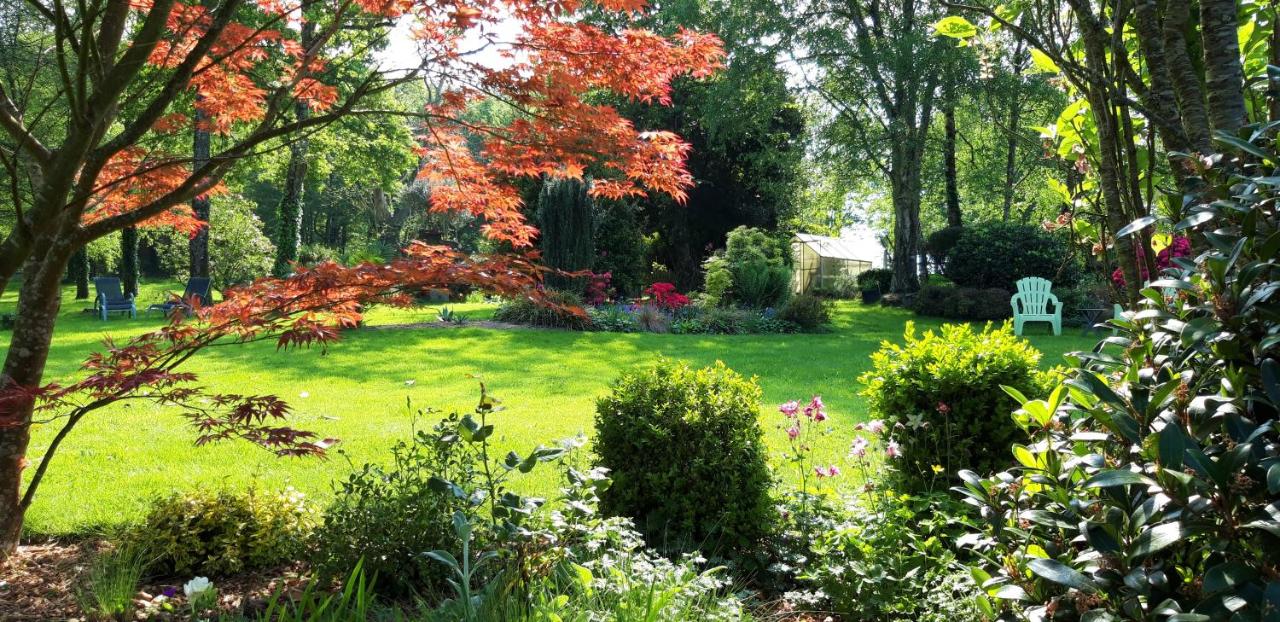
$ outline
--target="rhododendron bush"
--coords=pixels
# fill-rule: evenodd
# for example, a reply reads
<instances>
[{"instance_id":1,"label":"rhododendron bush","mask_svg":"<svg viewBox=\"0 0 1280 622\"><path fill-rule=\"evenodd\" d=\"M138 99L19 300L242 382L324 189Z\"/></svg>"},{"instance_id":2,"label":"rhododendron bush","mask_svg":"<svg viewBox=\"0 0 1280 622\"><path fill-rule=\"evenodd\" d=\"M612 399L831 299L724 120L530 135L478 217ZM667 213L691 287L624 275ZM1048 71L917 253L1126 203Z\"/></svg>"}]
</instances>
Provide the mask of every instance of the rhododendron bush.
<instances>
[{"instance_id":1,"label":"rhododendron bush","mask_svg":"<svg viewBox=\"0 0 1280 622\"><path fill-rule=\"evenodd\" d=\"M0 557L16 547L22 517L55 450L81 418L115 401L142 397L182 406L199 431L199 442L242 437L286 455L323 453L326 443L280 424L289 407L272 396L207 395L177 366L211 343L273 339L283 348L330 343L340 328L359 323L361 306L371 302L406 303L403 293L463 283L513 296L535 294L541 272L530 246L536 232L523 216L516 183L534 177L580 178L591 168L595 195L613 198L663 193L682 201L692 179L683 164L689 145L668 132L641 132L591 93L608 92L636 101L667 105L674 77L705 77L719 68L723 53L715 36L683 30L668 37L624 26L608 31L581 22L576 15L589 6L577 0L338 0L211 0L207 2L87 0L70 13L62 4L32 0L28 42L57 61L34 66L39 79L58 87L42 99L0 88L0 132L15 146L6 160L31 186L13 189L17 223L0 246L0 293L24 264L15 323L0 381ZM72 255L86 244L129 226L168 227L190 235L205 228L188 203L224 191L220 181L241 161L284 146L344 117L385 113L364 107L371 97L413 80L427 80L437 95L419 112L421 176L432 185L430 210L473 214L504 254L474 258L416 243L388 265L344 267L326 263L230 292L225 303L198 311L199 316L109 347L86 362L81 380L48 386L42 377L59 305L59 282ZM365 45L351 45L347 33L362 31L371 40L383 39L395 23L410 24L422 61L412 67L378 68ZM31 429L37 417L62 426L23 491ZM473 103L498 99L515 111L510 122L482 121L463 115ZM600 0L597 9L625 14L645 8L644 0ZM190 133L210 133L213 147L208 158L192 158ZM54 131L43 120L47 109L68 122ZM483 62L476 49L494 52L502 63Z\"/></svg>"}]
</instances>

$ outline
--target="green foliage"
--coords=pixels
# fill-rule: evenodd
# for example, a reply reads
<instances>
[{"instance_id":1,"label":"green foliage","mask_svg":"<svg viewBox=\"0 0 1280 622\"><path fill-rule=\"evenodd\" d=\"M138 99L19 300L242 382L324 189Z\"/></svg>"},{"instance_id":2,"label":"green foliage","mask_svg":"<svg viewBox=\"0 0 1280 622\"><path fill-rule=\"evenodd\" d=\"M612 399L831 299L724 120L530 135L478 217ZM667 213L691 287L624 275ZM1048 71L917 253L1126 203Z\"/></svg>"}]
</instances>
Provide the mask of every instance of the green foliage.
<instances>
[{"instance_id":1,"label":"green foliage","mask_svg":"<svg viewBox=\"0 0 1280 622\"><path fill-rule=\"evenodd\" d=\"M376 587L381 592L390 594L435 593L445 589L446 571L422 555L427 551L452 547L451 515L453 510L452 498L431 486L431 476L462 480L459 475L465 467L452 444L445 441L439 431L418 431L410 440L398 442L392 449L392 459L389 465L366 463L337 485L333 503L324 510L322 523L315 529L310 546L310 559L319 576L330 580L343 577L363 561L365 571L377 577Z\"/></svg>"},{"instance_id":2,"label":"green foliage","mask_svg":"<svg viewBox=\"0 0 1280 622\"><path fill-rule=\"evenodd\" d=\"M731 303L744 307L769 308L777 306L784 302L790 294L791 271L786 262L782 244L763 229L741 226L728 233L725 250L721 255L713 257L704 262L705 278L703 302L711 307Z\"/></svg>"},{"instance_id":3,"label":"green foliage","mask_svg":"<svg viewBox=\"0 0 1280 622\"><path fill-rule=\"evenodd\" d=\"M699 548L728 553L748 550L769 533L775 517L769 496L772 479L758 421L761 392L754 379L746 379L720 363L697 371L686 364L660 360L654 365L627 372L614 383L611 394L597 401L595 448L601 464L611 470L615 483L602 496L602 509L609 514L633 517L650 544L683 549Z\"/></svg>"},{"instance_id":4,"label":"green foliage","mask_svg":"<svg viewBox=\"0 0 1280 622\"><path fill-rule=\"evenodd\" d=\"M642 329L637 318L625 305L611 304L588 308L593 329L608 332L636 332Z\"/></svg>"},{"instance_id":5,"label":"green foliage","mask_svg":"<svg viewBox=\"0 0 1280 622\"><path fill-rule=\"evenodd\" d=\"M349 622L369 620L375 599L374 584L365 574L363 561L359 561L343 582L340 592L332 592L327 589L332 582L313 579L307 582L301 593L294 596L281 591L273 595L267 608L255 618L260 622Z\"/></svg>"},{"instance_id":6,"label":"green foliage","mask_svg":"<svg viewBox=\"0 0 1280 622\"><path fill-rule=\"evenodd\" d=\"M496 321L540 327L574 330L589 330L591 326L591 319L582 309L583 302L577 294L566 291L546 290L545 295L546 301L537 301L527 298L518 298L505 301L493 314Z\"/></svg>"},{"instance_id":7,"label":"green foliage","mask_svg":"<svg viewBox=\"0 0 1280 622\"><path fill-rule=\"evenodd\" d=\"M591 269L595 256L593 202L589 196L587 184L579 180L549 178L544 181L538 197L536 219L539 229L539 245L544 263L548 267L561 271L572 272ZM566 289L580 293L584 286L583 280L550 273L546 278L548 285L558 289Z\"/></svg>"},{"instance_id":8,"label":"green foliage","mask_svg":"<svg viewBox=\"0 0 1280 622\"><path fill-rule=\"evenodd\" d=\"M979 288L998 288L1016 292L1016 280L1031 276L1046 278L1053 282L1055 287L1071 287L1079 277L1078 268L1071 256L1067 243L1061 238L1032 225L996 221L965 227L956 244L946 258L946 276L958 285Z\"/></svg>"},{"instance_id":9,"label":"green foliage","mask_svg":"<svg viewBox=\"0 0 1280 622\"><path fill-rule=\"evenodd\" d=\"M885 490L874 490L828 519L831 523L816 532L811 551L812 560L799 578L816 586L829 601L829 606L844 619L911 622L951 622L978 619L970 594L976 585L948 545L962 525L960 504L940 494L912 496Z\"/></svg>"},{"instance_id":10,"label":"green foliage","mask_svg":"<svg viewBox=\"0 0 1280 622\"><path fill-rule=\"evenodd\" d=\"M1006 319L1011 316L1010 292L999 288L988 288L984 289L943 285L926 285L917 294L912 305L913 310L920 315L970 321L985 321Z\"/></svg>"},{"instance_id":11,"label":"green foliage","mask_svg":"<svg viewBox=\"0 0 1280 622\"><path fill-rule=\"evenodd\" d=\"M947 257L959 241L964 230L963 226L949 226L932 233L926 238L923 249L928 255L931 261L938 265L944 265Z\"/></svg>"},{"instance_id":12,"label":"green foliage","mask_svg":"<svg viewBox=\"0 0 1280 622\"><path fill-rule=\"evenodd\" d=\"M805 331L813 331L821 329L830 322L830 303L825 299L812 294L799 294L791 297L776 314L778 320L795 324Z\"/></svg>"},{"instance_id":13,"label":"green foliage","mask_svg":"<svg viewBox=\"0 0 1280 622\"><path fill-rule=\"evenodd\" d=\"M210 210L210 273L215 288L221 289L234 285L245 284L270 273L275 252L274 244L263 232L263 225L254 212L254 203L236 195L213 196ZM156 249L162 269L182 280L188 279L190 266L188 237L167 230L159 229L142 229L141 234Z\"/></svg>"},{"instance_id":14,"label":"green foliage","mask_svg":"<svg viewBox=\"0 0 1280 622\"><path fill-rule=\"evenodd\" d=\"M132 620L135 608L135 601L147 563L145 550L136 545L127 544L95 554L90 564L83 588L77 591L77 600L82 611L94 619L117 620Z\"/></svg>"},{"instance_id":15,"label":"green foliage","mask_svg":"<svg viewBox=\"0 0 1280 622\"><path fill-rule=\"evenodd\" d=\"M610 273L610 284L621 297L638 297L645 286L646 262L646 248L644 234L639 222L636 208L628 203L616 201L597 202L597 212L595 228L595 259L591 269L598 274Z\"/></svg>"},{"instance_id":16,"label":"green foliage","mask_svg":"<svg viewBox=\"0 0 1280 622\"><path fill-rule=\"evenodd\" d=\"M1027 433L1011 449L1018 466L989 478L963 473L964 486L954 489L979 509L986 525L975 541L987 564L974 572L984 588L976 602L992 616L999 608L1021 617L1038 617L1053 608L1063 620L1153 619L1153 613L1170 620L1269 620L1280 610L1280 585L1274 571L1280 543L1280 426L1280 370L1275 351L1280 342L1277 284L1280 279L1280 219L1276 212L1275 151L1258 143L1219 137L1249 156L1211 160L1216 169L1199 169L1204 181L1174 231L1203 227L1202 252L1196 259L1180 258L1142 293L1141 307L1114 322L1117 333L1078 359L1078 367L1044 399L1024 399L1012 418Z\"/></svg>"},{"instance_id":17,"label":"green foliage","mask_svg":"<svg viewBox=\"0 0 1280 622\"><path fill-rule=\"evenodd\" d=\"M861 289L858 285L856 277L841 275L830 280L829 284L822 286L814 286L811 290L813 294L828 298L839 299L855 299L859 296Z\"/></svg>"},{"instance_id":18,"label":"green foliage","mask_svg":"<svg viewBox=\"0 0 1280 622\"><path fill-rule=\"evenodd\" d=\"M688 309L672 322L670 328L671 332L681 334L715 334L720 335L794 333L802 330L799 325L791 321L782 319L770 310L761 310L719 307L702 307Z\"/></svg>"},{"instance_id":19,"label":"green foliage","mask_svg":"<svg viewBox=\"0 0 1280 622\"><path fill-rule=\"evenodd\" d=\"M857 275L857 284L862 291L878 291L884 293L890 292L893 273L892 270L884 268L878 268L863 271Z\"/></svg>"},{"instance_id":20,"label":"green foliage","mask_svg":"<svg viewBox=\"0 0 1280 622\"><path fill-rule=\"evenodd\" d=\"M542 499L523 496L508 488L507 483L515 475L528 473L541 463L560 459L570 446L550 448L539 445L524 456L511 451L499 459L490 444L495 428L488 418L497 408L497 401L488 395L481 384L480 400L472 414L452 413L440 420L430 431L418 431L410 441L400 441L392 450L392 465L365 464L340 485L334 503L325 510L323 524L314 531L312 561L321 577L339 578L363 560L365 570L375 575L379 592L400 595L417 594L438 595L456 585L457 569L439 562L457 552L467 556L473 536L482 544L505 544L513 547L527 532L524 525L542 504ZM476 572L467 572L468 579L475 578Z\"/></svg>"},{"instance_id":21,"label":"green foliage","mask_svg":"<svg viewBox=\"0 0 1280 622\"><path fill-rule=\"evenodd\" d=\"M126 546L143 548L147 551L151 571L178 576L226 576L249 570L266 568L296 559L303 541L313 524L313 514L301 493L289 489L276 493L267 493L252 488L244 492L220 491L215 493L200 491L173 494L155 501L143 523L130 531L125 538Z\"/></svg>"},{"instance_id":22,"label":"green foliage","mask_svg":"<svg viewBox=\"0 0 1280 622\"><path fill-rule=\"evenodd\" d=\"M1017 426L1001 414L1011 409L1014 401L1000 389L1008 385L1026 394L1038 395L1044 379L1036 367L1041 355L1026 341L1014 335L1009 323L977 332L967 324L944 324L938 333L931 330L917 337L913 323L908 321L902 345L886 342L872 357L872 368L859 377L871 416L885 420L902 454L895 462L897 479L905 491L930 490L939 474L933 467L939 465L946 474L965 468L985 472L1004 467L1006 461L990 448L1007 446L1020 434Z\"/></svg>"},{"instance_id":23,"label":"green foliage","mask_svg":"<svg viewBox=\"0 0 1280 622\"><path fill-rule=\"evenodd\" d=\"M704 262L704 292L701 298L703 304L708 307L715 307L724 305L729 301L730 291L733 286L733 274L727 261L723 256L713 255Z\"/></svg>"}]
</instances>

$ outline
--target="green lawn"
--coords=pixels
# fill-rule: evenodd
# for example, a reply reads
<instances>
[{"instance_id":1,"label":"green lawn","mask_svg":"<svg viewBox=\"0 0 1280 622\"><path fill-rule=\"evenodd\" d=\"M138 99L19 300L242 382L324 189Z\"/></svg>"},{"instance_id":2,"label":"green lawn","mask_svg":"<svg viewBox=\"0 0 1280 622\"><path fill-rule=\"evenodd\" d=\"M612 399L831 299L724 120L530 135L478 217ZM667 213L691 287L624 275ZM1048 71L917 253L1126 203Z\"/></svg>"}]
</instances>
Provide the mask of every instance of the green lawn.
<instances>
[{"instance_id":1,"label":"green lawn","mask_svg":"<svg viewBox=\"0 0 1280 622\"><path fill-rule=\"evenodd\" d=\"M915 318L910 312L844 303L838 305L834 331L823 335L711 336L598 333L468 328L364 329L351 331L325 354L317 350L279 352L269 343L214 348L200 354L189 366L214 391L281 395L295 406L294 425L340 439L343 454L327 459L279 459L242 442L195 449L192 433L172 410L144 404L118 405L86 418L61 449L27 518L30 534L76 534L137 519L149 497L175 489L219 485L242 486L253 479L270 487L291 485L319 499L330 494L330 482L351 470L347 458L356 463L385 459L390 444L408 434L413 424L405 405L408 398L416 408L469 409L477 396L475 376L481 376L508 409L495 417L500 445L519 450L591 430L595 401L622 370L662 355L701 366L720 360L742 373L758 375L765 397L763 425L772 448L783 446L774 404L821 393L829 408L834 428L819 450L832 458L843 454L851 437L851 423L867 418L856 379L882 340L900 338L905 322ZM80 311L90 303L73 300L68 288L46 377L47 382L74 379L79 363L109 334L118 338L150 329L163 322L159 315L101 321ZM1049 336L1046 324L1027 329L1032 343L1045 353L1045 366L1061 362L1061 353L1091 347L1095 341L1069 328L1062 337ZM373 309L370 326L435 320L435 309ZM547 495L557 485L552 470L543 470L523 485ZM46 425L36 430L31 453L33 460L43 452L55 429ZM161 301L162 291L181 285L166 283L145 285L140 301ZM481 303L457 306L469 317L484 317L492 308ZM14 293L0 301L0 313L13 311ZM936 326L938 322L923 319L918 327Z\"/></svg>"}]
</instances>

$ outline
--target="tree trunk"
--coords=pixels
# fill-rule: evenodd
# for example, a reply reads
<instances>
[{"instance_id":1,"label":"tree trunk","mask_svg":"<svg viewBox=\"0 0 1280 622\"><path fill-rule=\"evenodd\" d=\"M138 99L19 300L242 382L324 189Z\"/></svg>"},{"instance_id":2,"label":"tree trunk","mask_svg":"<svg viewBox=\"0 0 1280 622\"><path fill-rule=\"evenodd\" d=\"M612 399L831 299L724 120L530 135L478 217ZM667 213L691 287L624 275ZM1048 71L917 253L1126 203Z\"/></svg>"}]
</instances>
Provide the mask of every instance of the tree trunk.
<instances>
[{"instance_id":1,"label":"tree trunk","mask_svg":"<svg viewBox=\"0 0 1280 622\"><path fill-rule=\"evenodd\" d=\"M208 277L210 265L209 258L209 221L211 209L210 201L207 195L199 195L192 200L191 205L196 217L206 223L189 242L189 276L194 277ZM208 163L210 156L210 132L201 129L208 117L197 109L196 116L196 128L193 139L193 169L197 169Z\"/></svg>"},{"instance_id":2,"label":"tree trunk","mask_svg":"<svg viewBox=\"0 0 1280 622\"><path fill-rule=\"evenodd\" d=\"M308 140L304 135L292 136L293 142L290 146L290 157L286 175L285 185L278 212L278 226L276 239L277 253L273 272L278 276L287 276L292 270L292 263L297 261L301 245L302 215L304 196L304 184L307 173ZM313 22L304 22L302 29L302 45L304 49L310 49L315 27ZM309 106L302 100L298 100L294 106L296 121L301 122L308 118L310 114Z\"/></svg>"},{"instance_id":3,"label":"tree trunk","mask_svg":"<svg viewBox=\"0 0 1280 622\"><path fill-rule=\"evenodd\" d=\"M1005 170L1005 183L1003 191L1002 217L1005 222L1011 218L1012 205L1014 200L1014 189L1017 179L1017 159L1018 135L1021 110L1019 94L1016 89L1012 96L1009 112L1006 149Z\"/></svg>"},{"instance_id":4,"label":"tree trunk","mask_svg":"<svg viewBox=\"0 0 1280 622\"><path fill-rule=\"evenodd\" d=\"M1214 131L1233 132L1245 124L1247 116L1243 87L1244 79L1239 51L1237 9L1236 0L1200 0L1201 24L1204 51L1205 87L1207 92L1211 126Z\"/></svg>"},{"instance_id":5,"label":"tree trunk","mask_svg":"<svg viewBox=\"0 0 1280 622\"><path fill-rule=\"evenodd\" d=\"M139 241L137 227L126 227L121 232L121 266L123 293L127 296L136 296L138 292L139 273L138 256Z\"/></svg>"},{"instance_id":6,"label":"tree trunk","mask_svg":"<svg viewBox=\"0 0 1280 622\"><path fill-rule=\"evenodd\" d=\"M0 379L0 395L12 395L4 402L0 430L0 560L16 550L21 534L25 509L22 503L22 474L28 462L26 454L30 440L30 427L34 404L32 396L26 392L10 393L13 388L32 388L40 386L60 305L60 280L74 251L65 236L38 239L35 248L25 265L13 330Z\"/></svg>"},{"instance_id":7,"label":"tree trunk","mask_svg":"<svg viewBox=\"0 0 1280 622\"><path fill-rule=\"evenodd\" d=\"M76 287L75 300L87 300L90 296L89 284L90 272L89 259L87 249L81 248L73 255L69 269Z\"/></svg>"},{"instance_id":8,"label":"tree trunk","mask_svg":"<svg viewBox=\"0 0 1280 622\"><path fill-rule=\"evenodd\" d=\"M891 198L894 209L894 224L891 290L896 293L909 293L917 291L920 286L917 274L916 256L918 252L917 243L920 237L920 219L919 215L920 199L920 159L914 155L918 153L909 140L898 140L893 147L893 161L891 171Z\"/></svg>"},{"instance_id":9,"label":"tree trunk","mask_svg":"<svg viewBox=\"0 0 1280 622\"><path fill-rule=\"evenodd\" d=\"M949 85L945 103L943 107L945 129L944 136L944 153L946 213L948 226L957 227L962 225L962 215L958 187L956 155L957 131L955 120L955 113L954 90L953 85Z\"/></svg>"},{"instance_id":10,"label":"tree trunk","mask_svg":"<svg viewBox=\"0 0 1280 622\"><path fill-rule=\"evenodd\" d=\"M1174 85L1182 124L1191 148L1200 153L1209 153L1213 150L1210 138L1209 124L1204 95L1199 76L1189 49L1190 10L1189 3L1184 0L1160 0L1163 17L1164 50L1171 78Z\"/></svg>"}]
</instances>

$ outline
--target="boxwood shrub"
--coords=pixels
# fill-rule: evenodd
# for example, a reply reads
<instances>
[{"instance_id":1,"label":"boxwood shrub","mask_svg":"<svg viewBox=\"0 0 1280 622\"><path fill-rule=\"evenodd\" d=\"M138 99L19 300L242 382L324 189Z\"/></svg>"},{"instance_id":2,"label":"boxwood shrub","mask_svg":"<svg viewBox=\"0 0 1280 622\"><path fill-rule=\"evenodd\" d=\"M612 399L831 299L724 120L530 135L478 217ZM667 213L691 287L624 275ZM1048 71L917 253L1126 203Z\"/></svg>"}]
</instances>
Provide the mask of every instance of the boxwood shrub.
<instances>
[{"instance_id":1,"label":"boxwood shrub","mask_svg":"<svg viewBox=\"0 0 1280 622\"><path fill-rule=\"evenodd\" d=\"M893 462L895 477L908 492L937 488L937 479L965 468L984 473L1007 467L1007 456L991 448L1006 447L1021 435L1018 427L1008 415L1017 403L1000 388L1007 385L1025 394L1039 396L1050 379L1037 369L1040 355L1028 342L1015 336L1009 324L976 331L967 324L944 324L938 332L929 331L917 336L913 323L907 322L903 344L887 343L872 356L872 368L860 377L870 413L888 425L887 434L900 455Z\"/></svg>"},{"instance_id":2,"label":"boxwood shrub","mask_svg":"<svg viewBox=\"0 0 1280 622\"><path fill-rule=\"evenodd\" d=\"M744 378L720 362L705 369L694 369L683 363L661 360L654 365L629 371L614 383L611 393L597 402L595 446L601 465L611 470L614 482L602 496L602 510L609 514L632 517L652 547L677 550L701 549L713 553L733 554L746 551L770 533L775 514L769 493L772 479L759 423L761 391L754 379Z\"/></svg>"}]
</instances>

